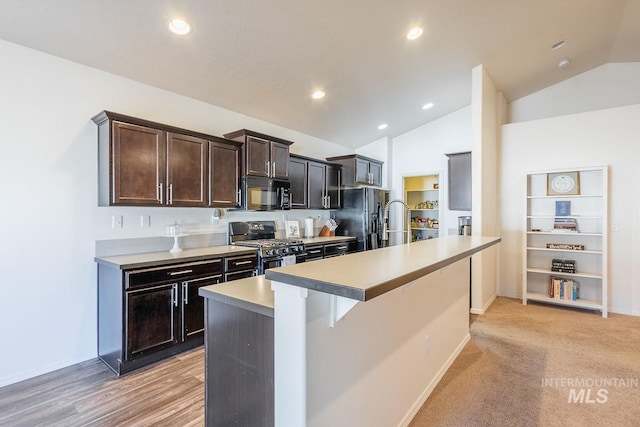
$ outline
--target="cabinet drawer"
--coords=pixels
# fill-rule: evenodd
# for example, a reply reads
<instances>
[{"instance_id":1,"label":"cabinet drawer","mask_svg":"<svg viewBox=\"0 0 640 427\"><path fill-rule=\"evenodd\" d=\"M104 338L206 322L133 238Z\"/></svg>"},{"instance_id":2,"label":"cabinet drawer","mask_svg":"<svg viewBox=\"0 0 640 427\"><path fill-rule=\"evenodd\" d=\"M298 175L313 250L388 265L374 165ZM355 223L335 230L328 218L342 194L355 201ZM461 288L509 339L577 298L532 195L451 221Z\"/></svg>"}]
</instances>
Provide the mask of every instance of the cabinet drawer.
<instances>
[{"instance_id":1,"label":"cabinet drawer","mask_svg":"<svg viewBox=\"0 0 640 427\"><path fill-rule=\"evenodd\" d=\"M306 258L307 261L310 261L323 258L324 254L322 245L319 245L315 246L305 246L305 251L307 255Z\"/></svg>"},{"instance_id":2,"label":"cabinet drawer","mask_svg":"<svg viewBox=\"0 0 640 427\"><path fill-rule=\"evenodd\" d=\"M222 259L212 260L158 267L125 271L125 288L128 289L134 287L145 286L150 284L168 282L177 282L199 276L218 274L222 273Z\"/></svg>"},{"instance_id":3,"label":"cabinet drawer","mask_svg":"<svg viewBox=\"0 0 640 427\"><path fill-rule=\"evenodd\" d=\"M254 270L257 266L257 255L243 255L245 256L229 257L225 258L225 271L226 273L243 270Z\"/></svg>"},{"instance_id":4,"label":"cabinet drawer","mask_svg":"<svg viewBox=\"0 0 640 427\"><path fill-rule=\"evenodd\" d=\"M348 253L357 252L357 241L347 241L343 242L324 245L324 253L325 257L328 257L344 255Z\"/></svg>"}]
</instances>

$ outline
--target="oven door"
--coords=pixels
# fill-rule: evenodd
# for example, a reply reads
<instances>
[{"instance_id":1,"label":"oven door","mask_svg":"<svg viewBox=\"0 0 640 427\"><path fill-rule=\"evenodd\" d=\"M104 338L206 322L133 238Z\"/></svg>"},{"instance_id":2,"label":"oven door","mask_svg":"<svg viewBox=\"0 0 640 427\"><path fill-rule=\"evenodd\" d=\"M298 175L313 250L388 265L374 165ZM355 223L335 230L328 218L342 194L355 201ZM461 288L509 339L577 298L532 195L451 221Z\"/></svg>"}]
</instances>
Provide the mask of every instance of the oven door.
<instances>
[{"instance_id":1,"label":"oven door","mask_svg":"<svg viewBox=\"0 0 640 427\"><path fill-rule=\"evenodd\" d=\"M275 257L263 258L259 266L260 268L259 274L264 274L267 269L279 267L282 265L282 257L278 256L279 257Z\"/></svg>"}]
</instances>

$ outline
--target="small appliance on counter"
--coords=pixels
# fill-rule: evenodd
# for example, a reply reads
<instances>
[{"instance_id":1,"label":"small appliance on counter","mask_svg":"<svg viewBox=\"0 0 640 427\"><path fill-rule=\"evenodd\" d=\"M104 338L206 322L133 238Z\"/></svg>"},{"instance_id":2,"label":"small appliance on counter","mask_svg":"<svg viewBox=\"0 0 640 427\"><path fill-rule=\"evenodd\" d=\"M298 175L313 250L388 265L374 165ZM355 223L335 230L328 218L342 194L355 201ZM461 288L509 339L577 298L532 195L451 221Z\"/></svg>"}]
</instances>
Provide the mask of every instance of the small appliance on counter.
<instances>
[{"instance_id":1,"label":"small appliance on counter","mask_svg":"<svg viewBox=\"0 0 640 427\"><path fill-rule=\"evenodd\" d=\"M471 231L472 217L470 216L461 216L459 217L458 218L458 234L460 235L469 236L471 235Z\"/></svg>"}]
</instances>

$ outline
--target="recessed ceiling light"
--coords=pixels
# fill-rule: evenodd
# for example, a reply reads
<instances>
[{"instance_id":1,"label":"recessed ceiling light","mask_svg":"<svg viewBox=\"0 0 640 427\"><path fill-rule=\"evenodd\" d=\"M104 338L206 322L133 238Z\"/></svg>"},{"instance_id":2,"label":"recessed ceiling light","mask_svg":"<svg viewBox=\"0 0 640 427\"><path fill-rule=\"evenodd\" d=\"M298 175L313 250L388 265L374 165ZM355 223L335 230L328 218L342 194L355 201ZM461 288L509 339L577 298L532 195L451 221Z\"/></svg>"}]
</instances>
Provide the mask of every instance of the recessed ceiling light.
<instances>
[{"instance_id":1,"label":"recessed ceiling light","mask_svg":"<svg viewBox=\"0 0 640 427\"><path fill-rule=\"evenodd\" d=\"M186 21L181 19L174 19L170 21L169 25L169 29L174 33L180 35L185 35L190 33L192 28L190 24Z\"/></svg>"},{"instance_id":2,"label":"recessed ceiling light","mask_svg":"<svg viewBox=\"0 0 640 427\"><path fill-rule=\"evenodd\" d=\"M313 92L312 97L314 99L320 99L324 97L325 96L325 92L321 90L316 90L318 91Z\"/></svg>"},{"instance_id":3,"label":"recessed ceiling light","mask_svg":"<svg viewBox=\"0 0 640 427\"><path fill-rule=\"evenodd\" d=\"M378 127L379 130L383 130L387 128L388 126L388 124L384 123L382 125L381 123Z\"/></svg>"},{"instance_id":4,"label":"recessed ceiling light","mask_svg":"<svg viewBox=\"0 0 640 427\"><path fill-rule=\"evenodd\" d=\"M407 39L410 40L414 40L418 38L422 35L424 29L417 27L412 29L407 33Z\"/></svg>"},{"instance_id":5,"label":"recessed ceiling light","mask_svg":"<svg viewBox=\"0 0 640 427\"><path fill-rule=\"evenodd\" d=\"M424 110L426 110L431 108L435 105L432 103L427 103L422 106L423 111Z\"/></svg>"},{"instance_id":6,"label":"recessed ceiling light","mask_svg":"<svg viewBox=\"0 0 640 427\"><path fill-rule=\"evenodd\" d=\"M556 50L562 48L566 43L566 41L565 40L561 40L552 45L551 49L554 50Z\"/></svg>"},{"instance_id":7,"label":"recessed ceiling light","mask_svg":"<svg viewBox=\"0 0 640 427\"><path fill-rule=\"evenodd\" d=\"M563 68L567 67L570 63L570 60L568 59L564 59L560 61L559 61L557 65L558 68Z\"/></svg>"}]
</instances>

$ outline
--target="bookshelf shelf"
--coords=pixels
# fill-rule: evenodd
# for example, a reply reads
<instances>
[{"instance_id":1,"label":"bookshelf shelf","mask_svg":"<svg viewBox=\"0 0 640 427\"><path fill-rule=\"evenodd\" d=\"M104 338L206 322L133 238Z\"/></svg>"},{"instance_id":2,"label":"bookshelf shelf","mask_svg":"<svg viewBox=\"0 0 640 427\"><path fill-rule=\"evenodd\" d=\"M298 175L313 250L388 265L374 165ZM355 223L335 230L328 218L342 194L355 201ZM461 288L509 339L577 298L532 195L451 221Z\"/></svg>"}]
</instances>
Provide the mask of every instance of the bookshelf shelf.
<instances>
[{"instance_id":1,"label":"bookshelf shelf","mask_svg":"<svg viewBox=\"0 0 640 427\"><path fill-rule=\"evenodd\" d=\"M601 311L603 317L607 317L608 274L607 270L608 214L608 165L557 170L530 171L526 174L525 209L523 240L523 280L522 285L523 305L530 301ZM567 195L550 195L549 174L566 174L578 177L575 194ZM554 298L552 293L557 292L560 278L568 283L563 289L579 288L579 295L575 300ZM551 271L552 263L575 273Z\"/></svg>"},{"instance_id":2,"label":"bookshelf shelf","mask_svg":"<svg viewBox=\"0 0 640 427\"><path fill-rule=\"evenodd\" d=\"M580 308L584 308L594 310L602 310L602 304L597 301L584 299L580 299L576 301L566 300L558 300L550 297L544 294L538 293L527 293L527 299L529 300L553 304L575 307Z\"/></svg>"}]
</instances>

